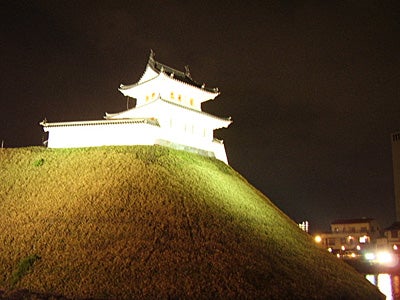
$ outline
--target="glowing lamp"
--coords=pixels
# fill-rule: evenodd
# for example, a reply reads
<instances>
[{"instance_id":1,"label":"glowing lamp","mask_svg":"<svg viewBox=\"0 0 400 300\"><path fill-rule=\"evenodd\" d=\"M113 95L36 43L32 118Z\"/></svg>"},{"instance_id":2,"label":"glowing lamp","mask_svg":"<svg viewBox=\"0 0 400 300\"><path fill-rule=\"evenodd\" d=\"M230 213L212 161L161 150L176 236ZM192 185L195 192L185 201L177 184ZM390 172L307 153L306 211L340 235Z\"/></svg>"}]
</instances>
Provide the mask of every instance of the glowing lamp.
<instances>
[{"instance_id":1,"label":"glowing lamp","mask_svg":"<svg viewBox=\"0 0 400 300\"><path fill-rule=\"evenodd\" d=\"M386 251L382 251L377 253L377 261L381 264L390 264L393 260L394 259L392 254Z\"/></svg>"},{"instance_id":2,"label":"glowing lamp","mask_svg":"<svg viewBox=\"0 0 400 300\"><path fill-rule=\"evenodd\" d=\"M370 260L370 261L375 259L375 254L370 252L369 253L365 253L365 258L366 260Z\"/></svg>"}]
</instances>

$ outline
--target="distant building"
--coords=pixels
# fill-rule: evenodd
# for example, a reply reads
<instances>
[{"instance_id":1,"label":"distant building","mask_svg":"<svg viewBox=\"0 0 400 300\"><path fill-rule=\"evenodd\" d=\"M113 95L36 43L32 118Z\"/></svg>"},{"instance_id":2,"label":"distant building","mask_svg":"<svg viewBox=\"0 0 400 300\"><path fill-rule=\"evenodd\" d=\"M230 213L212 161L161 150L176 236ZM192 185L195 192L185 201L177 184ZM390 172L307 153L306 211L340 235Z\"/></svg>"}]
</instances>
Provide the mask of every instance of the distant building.
<instances>
[{"instance_id":1,"label":"distant building","mask_svg":"<svg viewBox=\"0 0 400 300\"><path fill-rule=\"evenodd\" d=\"M388 245L397 249L398 247L400 250L400 222L398 221L396 222L395 222L390 226L384 229L384 235L387 241L387 243Z\"/></svg>"},{"instance_id":2,"label":"distant building","mask_svg":"<svg viewBox=\"0 0 400 300\"><path fill-rule=\"evenodd\" d=\"M308 233L309 231L309 223L308 221L304 221L298 224L299 226L299 228Z\"/></svg>"},{"instance_id":3,"label":"distant building","mask_svg":"<svg viewBox=\"0 0 400 300\"><path fill-rule=\"evenodd\" d=\"M400 222L400 132L396 132L396 133L391 134L392 156L393 168L394 190L395 201L396 211L396 220Z\"/></svg>"},{"instance_id":4,"label":"distant building","mask_svg":"<svg viewBox=\"0 0 400 300\"><path fill-rule=\"evenodd\" d=\"M215 129L228 127L232 122L230 118L220 118L202 111L201 104L206 101L213 100L220 94L217 88L208 88L204 83L200 84L193 80L188 67L182 72L156 61L153 51L151 53L145 71L137 83L129 85L120 85L119 91L127 97L136 99L136 107L112 114L106 113L105 120L66 122L49 123L46 120L40 123L48 134L47 146L53 148L62 148L85 147L115 145L162 145L214 157L227 163L227 158L223 142L214 138L213 133Z\"/></svg>"},{"instance_id":5,"label":"distant building","mask_svg":"<svg viewBox=\"0 0 400 300\"><path fill-rule=\"evenodd\" d=\"M388 247L388 246L394 250L400 250L400 132L396 132L391 134L392 155L393 171L394 193L395 198L396 216L396 221L391 225L383 230L383 237L377 241L382 245Z\"/></svg>"},{"instance_id":6,"label":"distant building","mask_svg":"<svg viewBox=\"0 0 400 300\"><path fill-rule=\"evenodd\" d=\"M380 228L376 220L372 218L360 218L358 219L344 219L333 221L331 224L331 232L318 234L315 238L316 242L320 243L324 247L328 249L332 252L349 251L360 251L371 243L380 236Z\"/></svg>"}]
</instances>

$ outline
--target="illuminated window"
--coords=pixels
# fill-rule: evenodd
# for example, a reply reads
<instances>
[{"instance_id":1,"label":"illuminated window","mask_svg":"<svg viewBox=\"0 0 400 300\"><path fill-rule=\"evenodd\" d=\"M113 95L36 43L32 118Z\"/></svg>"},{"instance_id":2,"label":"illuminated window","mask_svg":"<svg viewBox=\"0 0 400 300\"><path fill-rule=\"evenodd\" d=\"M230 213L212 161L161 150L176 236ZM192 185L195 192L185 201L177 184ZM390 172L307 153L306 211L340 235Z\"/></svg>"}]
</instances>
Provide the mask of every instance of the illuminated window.
<instances>
[{"instance_id":1,"label":"illuminated window","mask_svg":"<svg viewBox=\"0 0 400 300\"><path fill-rule=\"evenodd\" d=\"M149 101L149 97L150 96L146 95L146 102Z\"/></svg>"},{"instance_id":2,"label":"illuminated window","mask_svg":"<svg viewBox=\"0 0 400 300\"><path fill-rule=\"evenodd\" d=\"M153 91L152 96L153 99L155 97L155 93Z\"/></svg>"},{"instance_id":3,"label":"illuminated window","mask_svg":"<svg viewBox=\"0 0 400 300\"><path fill-rule=\"evenodd\" d=\"M170 94L170 98L173 99L174 99L174 92L171 92Z\"/></svg>"},{"instance_id":4,"label":"illuminated window","mask_svg":"<svg viewBox=\"0 0 400 300\"><path fill-rule=\"evenodd\" d=\"M391 233L391 238L398 238L398 231L396 230L392 230Z\"/></svg>"},{"instance_id":5,"label":"illuminated window","mask_svg":"<svg viewBox=\"0 0 400 300\"><path fill-rule=\"evenodd\" d=\"M346 241L348 245L353 245L354 243L354 237L350 236L348 236L347 241Z\"/></svg>"},{"instance_id":6,"label":"illuminated window","mask_svg":"<svg viewBox=\"0 0 400 300\"><path fill-rule=\"evenodd\" d=\"M180 95L178 95L178 100L181 101L182 100L182 96Z\"/></svg>"},{"instance_id":7,"label":"illuminated window","mask_svg":"<svg viewBox=\"0 0 400 300\"><path fill-rule=\"evenodd\" d=\"M194 105L194 101L193 98L190 98L190 105L193 106Z\"/></svg>"},{"instance_id":8,"label":"illuminated window","mask_svg":"<svg viewBox=\"0 0 400 300\"><path fill-rule=\"evenodd\" d=\"M367 236L362 236L360 237L359 238L359 242L363 244L370 242L369 241L369 237Z\"/></svg>"}]
</instances>

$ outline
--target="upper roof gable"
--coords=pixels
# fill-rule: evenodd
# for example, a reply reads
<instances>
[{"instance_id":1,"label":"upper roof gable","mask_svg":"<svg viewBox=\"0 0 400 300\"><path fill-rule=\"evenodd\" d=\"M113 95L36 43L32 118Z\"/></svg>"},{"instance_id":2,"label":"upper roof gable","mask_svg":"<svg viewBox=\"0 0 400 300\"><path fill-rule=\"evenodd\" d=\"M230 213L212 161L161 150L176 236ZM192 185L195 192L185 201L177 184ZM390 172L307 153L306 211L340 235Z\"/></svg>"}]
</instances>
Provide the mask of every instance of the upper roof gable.
<instances>
[{"instance_id":1,"label":"upper roof gable","mask_svg":"<svg viewBox=\"0 0 400 300\"><path fill-rule=\"evenodd\" d=\"M187 64L185 67L185 71L183 72L168 66L155 60L155 55L153 51L154 50L151 50L149 58L148 63L147 65L154 71L158 74L161 72L163 72L167 75L180 81L184 82L188 84L205 90L212 93L217 93L219 92L218 88L212 88L206 87L204 83L201 84L197 82L192 78L190 72L189 67Z\"/></svg>"}]
</instances>

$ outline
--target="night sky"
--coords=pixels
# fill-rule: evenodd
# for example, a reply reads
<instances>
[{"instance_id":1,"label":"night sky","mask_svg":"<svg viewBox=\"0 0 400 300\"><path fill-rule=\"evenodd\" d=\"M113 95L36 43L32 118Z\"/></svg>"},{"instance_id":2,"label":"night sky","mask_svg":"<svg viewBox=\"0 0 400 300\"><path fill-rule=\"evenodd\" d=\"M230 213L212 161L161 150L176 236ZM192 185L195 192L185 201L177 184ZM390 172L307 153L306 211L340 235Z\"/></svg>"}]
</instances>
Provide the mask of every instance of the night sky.
<instances>
[{"instance_id":1,"label":"night sky","mask_svg":"<svg viewBox=\"0 0 400 300\"><path fill-rule=\"evenodd\" d=\"M195 80L220 89L222 95L203 105L203 110L224 117L232 116L234 122L228 129L218 130L215 137L224 139L230 165L267 196L282 210L297 222L308 220L312 230L328 229L331 221L342 218L375 217L383 228L395 221L390 134L400 129L400 1L235 1L229 4L219 1L188 3L184 1L0 1L0 42L1 98L0 138L8 148L42 144L42 130L38 123L46 117L49 122L102 119L105 112L119 112L126 109L126 99L117 89L119 85L135 83L143 73L151 49L155 51L157 61L183 71L188 64Z\"/></svg>"}]
</instances>

